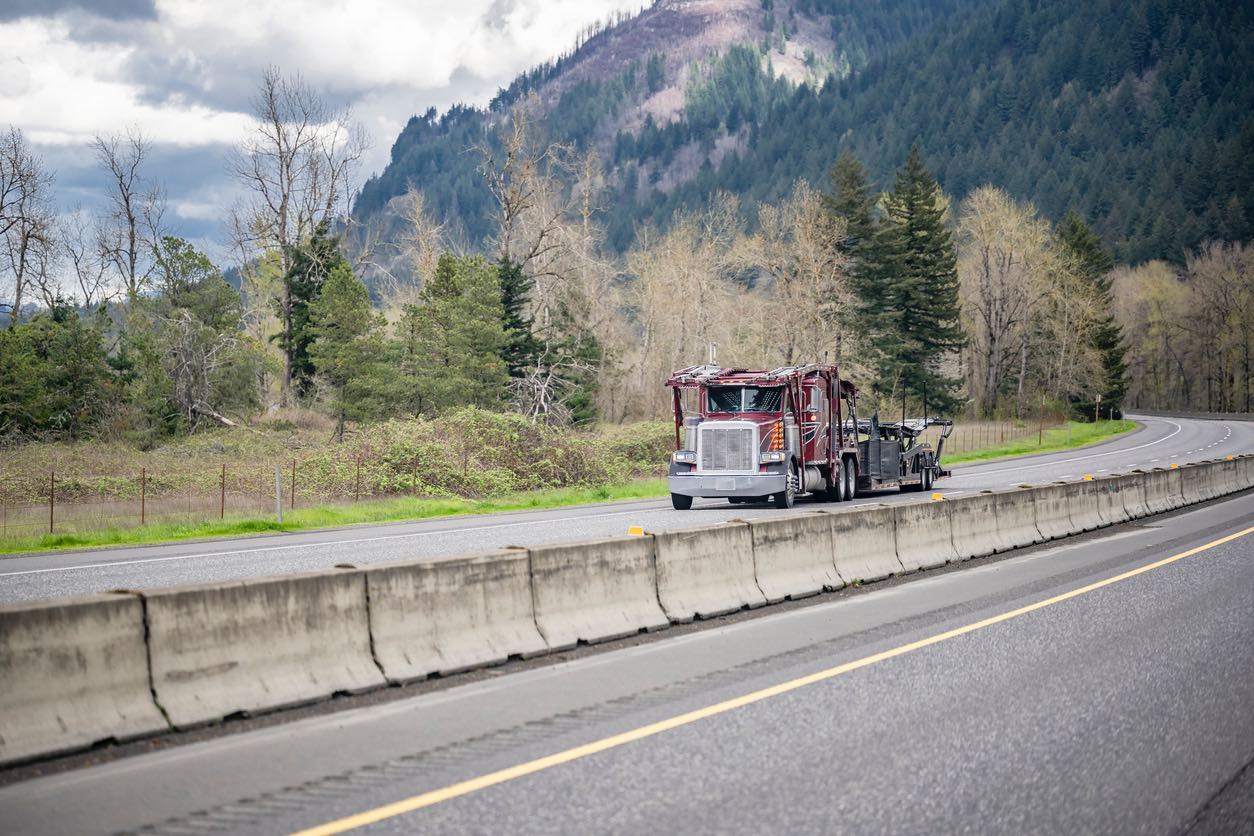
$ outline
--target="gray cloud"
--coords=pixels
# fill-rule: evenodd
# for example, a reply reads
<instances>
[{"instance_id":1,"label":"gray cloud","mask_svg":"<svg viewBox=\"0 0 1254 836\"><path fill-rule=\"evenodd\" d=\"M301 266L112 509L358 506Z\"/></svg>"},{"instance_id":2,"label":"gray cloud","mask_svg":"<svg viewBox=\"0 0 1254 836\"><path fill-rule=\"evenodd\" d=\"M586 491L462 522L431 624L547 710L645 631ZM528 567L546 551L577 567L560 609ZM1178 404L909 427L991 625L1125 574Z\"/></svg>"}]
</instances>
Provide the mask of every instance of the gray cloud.
<instances>
[{"instance_id":1,"label":"gray cloud","mask_svg":"<svg viewBox=\"0 0 1254 836\"><path fill-rule=\"evenodd\" d=\"M155 0L0 0L0 21L7 21L30 17L54 17L67 11L79 11L107 19L120 20L156 19Z\"/></svg>"}]
</instances>

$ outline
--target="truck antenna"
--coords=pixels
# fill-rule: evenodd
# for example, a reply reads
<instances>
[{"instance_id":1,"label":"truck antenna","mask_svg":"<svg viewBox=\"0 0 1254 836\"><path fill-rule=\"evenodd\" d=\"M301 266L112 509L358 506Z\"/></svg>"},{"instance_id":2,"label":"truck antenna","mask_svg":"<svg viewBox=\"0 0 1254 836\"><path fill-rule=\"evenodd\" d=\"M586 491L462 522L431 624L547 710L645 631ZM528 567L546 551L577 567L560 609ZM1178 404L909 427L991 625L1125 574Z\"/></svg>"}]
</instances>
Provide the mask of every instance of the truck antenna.
<instances>
[{"instance_id":1,"label":"truck antenna","mask_svg":"<svg viewBox=\"0 0 1254 836\"><path fill-rule=\"evenodd\" d=\"M717 343L712 342L708 344L709 346L709 365L716 365L717 347Z\"/></svg>"}]
</instances>

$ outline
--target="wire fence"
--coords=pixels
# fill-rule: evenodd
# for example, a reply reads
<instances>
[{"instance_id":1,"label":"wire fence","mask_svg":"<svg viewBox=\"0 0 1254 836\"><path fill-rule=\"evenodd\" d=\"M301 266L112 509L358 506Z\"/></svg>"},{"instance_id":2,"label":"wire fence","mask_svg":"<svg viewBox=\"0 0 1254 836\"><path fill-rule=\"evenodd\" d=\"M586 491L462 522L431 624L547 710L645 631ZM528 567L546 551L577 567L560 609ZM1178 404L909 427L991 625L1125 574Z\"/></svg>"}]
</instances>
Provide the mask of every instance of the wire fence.
<instances>
[{"instance_id":1,"label":"wire fence","mask_svg":"<svg viewBox=\"0 0 1254 836\"><path fill-rule=\"evenodd\" d=\"M952 434L945 442L943 455L952 456L996 448L1009 443L1026 440L1030 440L1039 443L1043 441L1045 432L1055 428L1065 426L1066 422L1063 418L1051 416L1035 420L1021 421L956 421ZM938 428L930 428L926 437L934 446L940 433Z\"/></svg>"},{"instance_id":2,"label":"wire fence","mask_svg":"<svg viewBox=\"0 0 1254 836\"><path fill-rule=\"evenodd\" d=\"M419 494L421 485L417 460L401 474L390 464L384 477L377 462L359 458L343 462L309 464L292 459L283 463L248 466L221 464L212 468L183 469L172 475L143 468L136 473L85 473L9 474L0 478L0 541L30 538L48 534L69 534L161 524L194 524L259 517L273 519L282 512L318 505L345 504L364 500Z\"/></svg>"}]
</instances>

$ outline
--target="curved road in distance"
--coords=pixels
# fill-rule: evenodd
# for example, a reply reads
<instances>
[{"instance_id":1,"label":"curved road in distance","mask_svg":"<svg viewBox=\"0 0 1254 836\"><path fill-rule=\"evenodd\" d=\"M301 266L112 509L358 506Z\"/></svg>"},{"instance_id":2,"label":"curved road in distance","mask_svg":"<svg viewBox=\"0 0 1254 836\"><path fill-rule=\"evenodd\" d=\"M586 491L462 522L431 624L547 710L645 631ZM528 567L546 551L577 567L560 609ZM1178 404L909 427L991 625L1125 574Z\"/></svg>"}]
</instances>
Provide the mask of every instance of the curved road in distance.
<instances>
[{"instance_id":1,"label":"curved road in distance","mask_svg":"<svg viewBox=\"0 0 1254 836\"><path fill-rule=\"evenodd\" d=\"M0 557L0 604L123 589L155 588L326 569L342 564L356 565L463 554L501 548L626 535L629 526L642 526L648 531L687 528L730 520L809 512L816 504L803 500L789 512L766 505L732 505L722 500L698 500L691 511L675 512L666 498L533 511L425 520L210 541ZM1254 452L1254 422L1132 416L1143 424L1136 432L1091 447L987 463L954 466L954 476L938 483L935 490L947 496L1031 484L1080 480L1085 473L1098 476ZM890 491L856 499L853 504L927 501L925 496Z\"/></svg>"}]
</instances>

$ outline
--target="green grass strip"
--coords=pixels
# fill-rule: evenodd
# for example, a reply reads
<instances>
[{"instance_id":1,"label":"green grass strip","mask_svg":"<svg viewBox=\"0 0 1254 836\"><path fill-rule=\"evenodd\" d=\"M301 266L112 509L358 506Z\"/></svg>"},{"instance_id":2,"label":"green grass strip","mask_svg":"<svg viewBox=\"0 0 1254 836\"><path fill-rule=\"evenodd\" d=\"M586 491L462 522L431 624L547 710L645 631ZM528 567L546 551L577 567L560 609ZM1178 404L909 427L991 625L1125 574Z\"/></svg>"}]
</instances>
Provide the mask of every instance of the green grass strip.
<instances>
[{"instance_id":1,"label":"green grass strip","mask_svg":"<svg viewBox=\"0 0 1254 836\"><path fill-rule=\"evenodd\" d=\"M1094 444L1131 431L1137 428L1137 422L1129 420L1117 420L1094 423L1070 422L1070 443L1068 443L1068 424L1046 429L1039 442L1036 434L986 448L953 455L943 454L944 465L971 462L980 462L1083 447Z\"/></svg>"},{"instance_id":2,"label":"green grass strip","mask_svg":"<svg viewBox=\"0 0 1254 836\"><path fill-rule=\"evenodd\" d=\"M159 523L137 528L118 528L84 532L57 533L0 542L0 554L43 552L96 547L151 544L193 539L207 539L273 532L290 532L362 524L407 521L437 517L488 514L510 511L535 510L594 503L667 496L667 480L660 478L632 482L623 485L545 490L485 499L428 499L399 497L339 505L321 505L284 511L282 525L271 518L247 517L200 523Z\"/></svg>"}]
</instances>

